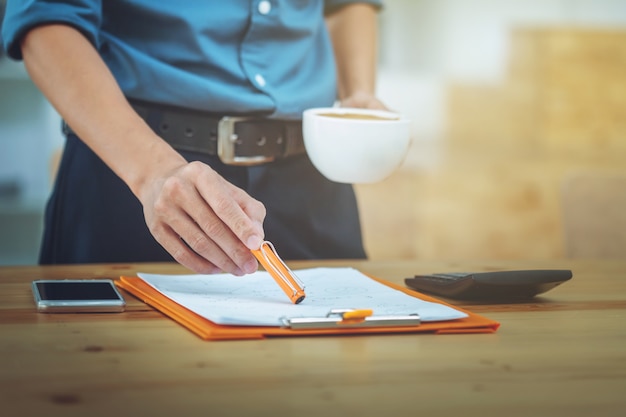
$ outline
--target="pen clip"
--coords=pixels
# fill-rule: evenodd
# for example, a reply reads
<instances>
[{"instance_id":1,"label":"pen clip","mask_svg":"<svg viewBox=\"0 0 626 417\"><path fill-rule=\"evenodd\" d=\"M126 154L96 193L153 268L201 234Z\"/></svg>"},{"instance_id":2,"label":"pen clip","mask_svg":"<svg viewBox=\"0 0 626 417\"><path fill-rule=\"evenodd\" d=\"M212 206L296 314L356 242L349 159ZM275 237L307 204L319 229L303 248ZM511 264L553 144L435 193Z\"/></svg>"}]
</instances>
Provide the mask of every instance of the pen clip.
<instances>
[{"instance_id":1,"label":"pen clip","mask_svg":"<svg viewBox=\"0 0 626 417\"><path fill-rule=\"evenodd\" d=\"M254 255L275 280L292 301L296 304L300 303L305 298L304 289L304 285L279 256L273 244L268 241L264 241L258 250L252 250Z\"/></svg>"}]
</instances>

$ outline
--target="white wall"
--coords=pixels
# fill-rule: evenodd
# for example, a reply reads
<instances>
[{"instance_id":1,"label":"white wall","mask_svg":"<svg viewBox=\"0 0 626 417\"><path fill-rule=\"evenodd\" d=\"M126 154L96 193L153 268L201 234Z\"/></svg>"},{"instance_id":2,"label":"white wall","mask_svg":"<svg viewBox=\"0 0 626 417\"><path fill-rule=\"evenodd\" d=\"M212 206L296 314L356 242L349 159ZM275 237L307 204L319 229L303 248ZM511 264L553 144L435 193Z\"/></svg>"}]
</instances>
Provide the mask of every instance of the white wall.
<instances>
[{"instance_id":1,"label":"white wall","mask_svg":"<svg viewBox=\"0 0 626 417\"><path fill-rule=\"evenodd\" d=\"M467 82L497 84L505 77L509 50L509 31L515 26L560 26L617 27L626 29L626 0L386 0L384 9L381 14L379 94L389 106L408 115L413 121L415 136L420 139L431 139L441 133L445 121L443 112L445 83L450 80Z\"/></svg>"}]
</instances>

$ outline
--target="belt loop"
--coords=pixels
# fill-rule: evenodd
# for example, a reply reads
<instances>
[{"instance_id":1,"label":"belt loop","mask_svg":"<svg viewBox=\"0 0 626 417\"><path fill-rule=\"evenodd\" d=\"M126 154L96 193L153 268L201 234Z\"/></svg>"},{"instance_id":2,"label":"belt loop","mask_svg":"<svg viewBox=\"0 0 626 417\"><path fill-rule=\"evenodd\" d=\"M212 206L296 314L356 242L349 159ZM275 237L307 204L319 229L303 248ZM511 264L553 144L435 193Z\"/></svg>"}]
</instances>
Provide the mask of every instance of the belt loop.
<instances>
[{"instance_id":1,"label":"belt loop","mask_svg":"<svg viewBox=\"0 0 626 417\"><path fill-rule=\"evenodd\" d=\"M305 148L304 143L302 139L302 127L301 123L293 122L286 122L285 129L286 138L285 139L285 151L284 155L285 157L298 154L305 152Z\"/></svg>"}]
</instances>

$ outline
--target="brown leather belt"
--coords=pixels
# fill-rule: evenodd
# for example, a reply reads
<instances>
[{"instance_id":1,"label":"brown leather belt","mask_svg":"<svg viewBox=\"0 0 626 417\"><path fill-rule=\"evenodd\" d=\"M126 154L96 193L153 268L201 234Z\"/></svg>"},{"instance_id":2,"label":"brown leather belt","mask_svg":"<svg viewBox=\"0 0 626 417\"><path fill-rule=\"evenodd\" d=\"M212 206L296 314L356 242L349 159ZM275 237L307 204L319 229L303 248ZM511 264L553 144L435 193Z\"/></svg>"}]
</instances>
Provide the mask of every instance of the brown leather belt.
<instances>
[{"instance_id":1,"label":"brown leather belt","mask_svg":"<svg viewBox=\"0 0 626 417\"><path fill-rule=\"evenodd\" d=\"M153 130L158 135L178 150L196 152L212 155L218 155L222 162L233 165L256 165L295 155L303 154L305 150L302 134L302 120L291 120L271 119L259 117L225 116L131 100L131 105ZM74 133L64 121L63 125L64 133Z\"/></svg>"}]
</instances>

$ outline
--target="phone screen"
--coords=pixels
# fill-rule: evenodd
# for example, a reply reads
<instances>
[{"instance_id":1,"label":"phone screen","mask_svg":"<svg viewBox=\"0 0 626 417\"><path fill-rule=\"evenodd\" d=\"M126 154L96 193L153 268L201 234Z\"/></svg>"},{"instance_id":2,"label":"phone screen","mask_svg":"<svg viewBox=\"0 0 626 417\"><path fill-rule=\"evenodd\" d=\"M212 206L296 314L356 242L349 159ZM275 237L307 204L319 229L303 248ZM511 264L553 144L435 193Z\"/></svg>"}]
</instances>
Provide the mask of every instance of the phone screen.
<instances>
[{"instance_id":1,"label":"phone screen","mask_svg":"<svg viewBox=\"0 0 626 417\"><path fill-rule=\"evenodd\" d=\"M33 294L39 312L122 312L125 307L125 301L116 288L112 280L106 279L91 280L87 279L80 280L37 280L32 283Z\"/></svg>"},{"instance_id":2,"label":"phone screen","mask_svg":"<svg viewBox=\"0 0 626 417\"><path fill-rule=\"evenodd\" d=\"M73 300L118 300L120 297L110 282L92 282L88 281L80 282L75 281L69 282L57 281L59 282L49 282L36 282L37 289L42 300L50 300L59 301L64 300L68 301Z\"/></svg>"}]
</instances>

